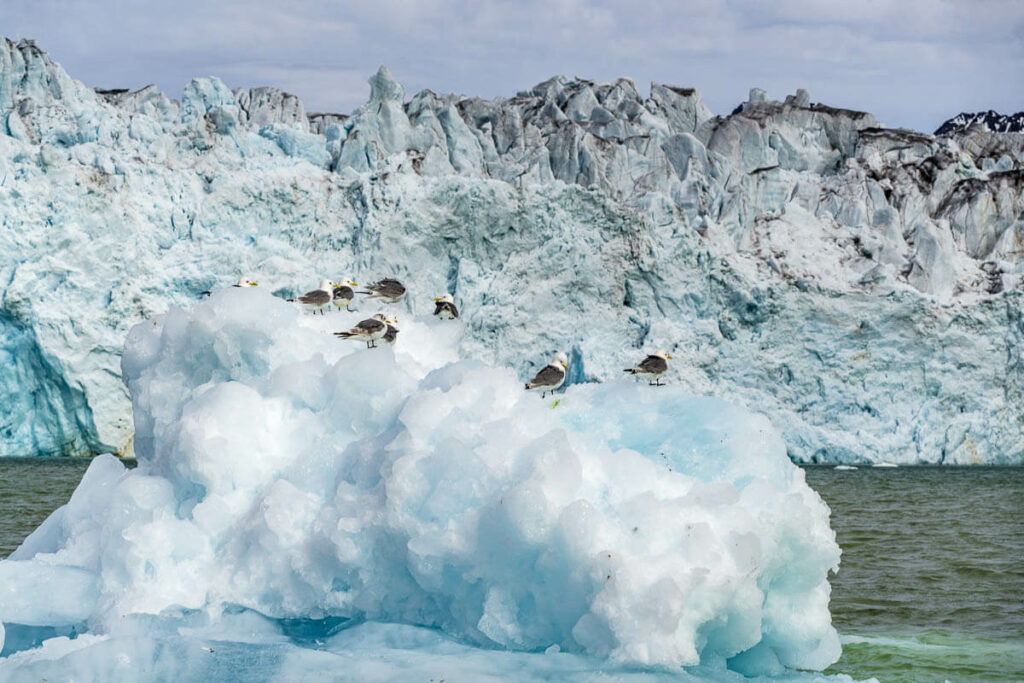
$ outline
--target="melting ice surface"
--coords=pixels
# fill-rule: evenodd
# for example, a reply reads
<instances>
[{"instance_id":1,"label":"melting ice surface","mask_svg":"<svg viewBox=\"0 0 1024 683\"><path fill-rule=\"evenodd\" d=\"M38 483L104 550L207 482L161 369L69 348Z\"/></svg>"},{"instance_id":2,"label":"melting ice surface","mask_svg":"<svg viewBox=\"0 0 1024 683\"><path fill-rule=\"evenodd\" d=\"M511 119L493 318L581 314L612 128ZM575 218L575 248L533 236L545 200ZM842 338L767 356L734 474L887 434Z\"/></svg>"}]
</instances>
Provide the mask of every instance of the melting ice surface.
<instances>
[{"instance_id":1,"label":"melting ice surface","mask_svg":"<svg viewBox=\"0 0 1024 683\"><path fill-rule=\"evenodd\" d=\"M299 677L312 672L356 680L421 677L452 680L629 677L727 679L745 674L808 677L838 659L841 647L828 610L828 571L838 566L840 552L828 523L828 509L787 457L783 442L765 418L724 402L627 381L572 386L554 401L525 393L515 373L456 358L460 323L403 318L397 346L373 349L329 335L354 323L359 314L311 316L259 290L228 289L186 311L176 309L130 330L121 368L133 399L138 469L128 470L112 456L96 457L69 503L52 514L0 568L0 680L75 674L81 680L119 680L142 674L166 679Z\"/></svg>"}]
</instances>

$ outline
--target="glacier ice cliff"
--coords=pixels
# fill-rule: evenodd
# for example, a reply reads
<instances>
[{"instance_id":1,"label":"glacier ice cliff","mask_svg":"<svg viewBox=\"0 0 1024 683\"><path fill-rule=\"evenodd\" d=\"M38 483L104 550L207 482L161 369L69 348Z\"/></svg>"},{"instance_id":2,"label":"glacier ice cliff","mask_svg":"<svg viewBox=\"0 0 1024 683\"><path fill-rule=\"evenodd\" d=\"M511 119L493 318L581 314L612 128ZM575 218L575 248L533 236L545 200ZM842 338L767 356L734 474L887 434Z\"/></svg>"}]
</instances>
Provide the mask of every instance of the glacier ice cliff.
<instances>
[{"instance_id":1,"label":"glacier ice cliff","mask_svg":"<svg viewBox=\"0 0 1024 683\"><path fill-rule=\"evenodd\" d=\"M556 400L525 392L516 371L457 358L462 323L407 316L402 322L402 345L372 349L331 336L337 318L352 325L359 312L311 317L264 290L227 288L185 310L176 307L129 330L121 370L133 400L138 468L129 470L109 454L94 459L70 501L51 515L0 567L0 681L72 676L84 680L120 680L135 675L178 681L232 670L231 679L296 679L298 668L317 667L348 679L375 679L436 669L437 649L468 654L441 663L451 680L476 680L472 670L524 679L616 673L625 676L684 674L705 680L741 679L731 672L779 675L822 669L838 659L841 647L830 618L828 573L838 568L840 553L824 502L810 487L766 418L716 398L692 396L678 387L655 388L625 379L572 386ZM388 676L353 673L345 659L392 668Z\"/></svg>"},{"instance_id":2,"label":"glacier ice cliff","mask_svg":"<svg viewBox=\"0 0 1024 683\"><path fill-rule=\"evenodd\" d=\"M269 87L233 91L216 78L195 79L175 101L151 87L136 91L95 91L72 79L31 41L0 41L0 353L7 362L0 365L0 455L132 452L131 406L119 376L121 344L130 326L248 274L280 296L307 290L322 278L399 276L411 289L407 308L421 312L445 290L455 294L470 331L460 345L465 355L530 371L556 349L566 349L573 362L570 384L614 378L645 349L667 348L675 357L671 380L694 392L717 395L764 413L782 430L791 457L801 462L1020 463L1024 457L1024 181L1022 136L972 129L938 137L880 125L870 114L814 104L804 90L777 102L758 89L729 116L713 116L695 90L654 83L646 97L626 78L608 84L556 77L509 98L485 99L421 92L409 99L384 67L371 80L371 100L351 114L306 113L298 98Z\"/></svg>"}]
</instances>

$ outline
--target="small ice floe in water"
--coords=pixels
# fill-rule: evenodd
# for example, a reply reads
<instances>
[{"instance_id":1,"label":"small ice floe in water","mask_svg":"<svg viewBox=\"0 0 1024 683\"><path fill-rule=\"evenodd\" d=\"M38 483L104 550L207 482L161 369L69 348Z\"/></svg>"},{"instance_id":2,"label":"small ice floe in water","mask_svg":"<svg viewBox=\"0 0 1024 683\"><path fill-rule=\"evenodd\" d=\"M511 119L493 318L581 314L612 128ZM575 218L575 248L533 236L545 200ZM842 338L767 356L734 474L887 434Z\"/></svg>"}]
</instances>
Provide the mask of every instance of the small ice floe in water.
<instances>
[{"instance_id":1,"label":"small ice floe in water","mask_svg":"<svg viewBox=\"0 0 1024 683\"><path fill-rule=\"evenodd\" d=\"M846 465L837 465L833 468L836 470L847 471L857 470L858 468L854 466Z\"/></svg>"},{"instance_id":2,"label":"small ice floe in water","mask_svg":"<svg viewBox=\"0 0 1024 683\"><path fill-rule=\"evenodd\" d=\"M878 468L897 468L898 466L897 464L885 462L881 462L877 463L873 463L871 467Z\"/></svg>"},{"instance_id":3,"label":"small ice floe in water","mask_svg":"<svg viewBox=\"0 0 1024 683\"><path fill-rule=\"evenodd\" d=\"M827 507L787 456L785 443L765 417L715 398L693 396L672 385L656 392L628 380L570 386L558 411L528 395L514 370L458 358L462 321L439 323L430 315L402 319L402 343L376 351L338 342L318 319L258 288L228 289L185 310L175 308L129 330L121 372L133 400L137 468L129 469L111 455L94 458L70 501L51 515L0 567L0 633L7 634L0 680L123 679L125 660L159 680L254 679L293 680L331 669L355 680L592 679L610 670L610 678L676 674L726 681L745 675L789 676L786 670L824 669L840 657L840 640L830 621L828 576L841 559Z\"/></svg>"}]
</instances>

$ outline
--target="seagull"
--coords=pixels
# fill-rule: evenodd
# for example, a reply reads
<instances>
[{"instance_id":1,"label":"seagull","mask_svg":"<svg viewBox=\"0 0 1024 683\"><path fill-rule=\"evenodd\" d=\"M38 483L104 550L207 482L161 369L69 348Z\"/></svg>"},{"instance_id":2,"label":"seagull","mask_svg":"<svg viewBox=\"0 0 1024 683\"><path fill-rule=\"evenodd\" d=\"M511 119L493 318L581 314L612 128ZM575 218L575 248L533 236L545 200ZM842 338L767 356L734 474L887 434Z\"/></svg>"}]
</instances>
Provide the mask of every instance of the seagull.
<instances>
[{"instance_id":1,"label":"seagull","mask_svg":"<svg viewBox=\"0 0 1024 683\"><path fill-rule=\"evenodd\" d=\"M664 386L660 382L660 376L668 370L668 360L673 358L665 350L660 350L649 355L635 367L623 370L633 375L643 375L648 377L649 385L658 386ZM653 376L653 381L649 380Z\"/></svg>"},{"instance_id":2,"label":"seagull","mask_svg":"<svg viewBox=\"0 0 1024 683\"><path fill-rule=\"evenodd\" d=\"M349 306L354 297L354 291L353 287L358 283L345 279L336 284L333 289L333 302L336 307L344 307L349 310Z\"/></svg>"},{"instance_id":3,"label":"seagull","mask_svg":"<svg viewBox=\"0 0 1024 683\"><path fill-rule=\"evenodd\" d=\"M446 293L442 296L434 299L435 303L435 309L433 315L442 319L454 319L459 317L458 310L454 303L453 298L451 294Z\"/></svg>"},{"instance_id":4,"label":"seagull","mask_svg":"<svg viewBox=\"0 0 1024 683\"><path fill-rule=\"evenodd\" d=\"M387 304L395 303L403 298L406 293L406 288L397 279L387 278L369 285L369 291L360 291L359 294L368 294L370 299L378 299Z\"/></svg>"},{"instance_id":5,"label":"seagull","mask_svg":"<svg viewBox=\"0 0 1024 683\"><path fill-rule=\"evenodd\" d=\"M258 286L258 283L255 282L246 277L241 277L232 287L236 288L253 287ZM213 293L209 290L201 292L201 296L205 296L209 297Z\"/></svg>"},{"instance_id":6,"label":"seagull","mask_svg":"<svg viewBox=\"0 0 1024 683\"><path fill-rule=\"evenodd\" d=\"M535 377L528 383L524 386L528 390L541 390L543 399L548 392L552 392L563 384L568 368L568 359L564 352L558 352L550 363L539 371Z\"/></svg>"},{"instance_id":7,"label":"seagull","mask_svg":"<svg viewBox=\"0 0 1024 683\"><path fill-rule=\"evenodd\" d=\"M384 337L388 330L388 324L396 322L388 319L384 314L379 313L370 318L359 322L355 327L343 332L335 332L334 335L344 339L355 338L359 338L365 340L368 348L376 347L376 341Z\"/></svg>"},{"instance_id":8,"label":"seagull","mask_svg":"<svg viewBox=\"0 0 1024 683\"><path fill-rule=\"evenodd\" d=\"M297 301L302 304L308 309L312 310L314 314L319 310L323 315L323 309L331 303L333 296L333 289L334 285L329 279L323 279L318 288L310 291L296 299L290 299L287 301Z\"/></svg>"},{"instance_id":9,"label":"seagull","mask_svg":"<svg viewBox=\"0 0 1024 683\"><path fill-rule=\"evenodd\" d=\"M396 341L399 330L397 323L397 319L388 320L387 329L382 339L390 345L394 345Z\"/></svg>"}]
</instances>

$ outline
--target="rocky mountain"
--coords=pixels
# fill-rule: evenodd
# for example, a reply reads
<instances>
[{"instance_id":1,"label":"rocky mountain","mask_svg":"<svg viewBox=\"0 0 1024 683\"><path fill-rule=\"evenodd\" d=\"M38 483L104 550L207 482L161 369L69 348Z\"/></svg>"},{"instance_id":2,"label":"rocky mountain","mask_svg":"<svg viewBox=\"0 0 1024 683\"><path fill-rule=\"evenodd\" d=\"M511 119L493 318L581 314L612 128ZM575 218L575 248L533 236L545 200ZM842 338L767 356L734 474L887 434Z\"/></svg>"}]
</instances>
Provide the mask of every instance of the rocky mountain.
<instances>
[{"instance_id":1,"label":"rocky mountain","mask_svg":"<svg viewBox=\"0 0 1024 683\"><path fill-rule=\"evenodd\" d=\"M995 133L1024 133L1024 112L1019 112L1015 114L1003 115L991 110L985 112L969 113L961 113L945 122L935 131L935 135L946 135L965 132L969 129Z\"/></svg>"},{"instance_id":2,"label":"rocky mountain","mask_svg":"<svg viewBox=\"0 0 1024 683\"><path fill-rule=\"evenodd\" d=\"M370 79L371 99L350 115L306 114L298 98L271 88L232 91L217 79L194 79L176 101L154 89L96 92L71 78L31 41L0 43L0 365L0 455L131 452L131 411L120 377L120 352L129 327L245 274L282 296L307 290L324 277L399 277L410 287L408 310L422 313L444 290L455 294L468 328L460 352L529 372L559 348L570 353L572 383L610 379L647 350L666 348L675 356L670 380L698 393L718 395L767 414L784 434L791 458L801 461L999 463L1024 461L1024 155L1017 135L970 130L939 136L882 127L870 114L814 104L804 90L777 102L758 89L730 116L713 116L694 89L653 83L645 96L628 78L606 84L556 77L512 97L487 100L421 92L409 99L384 67Z\"/></svg>"}]
</instances>

